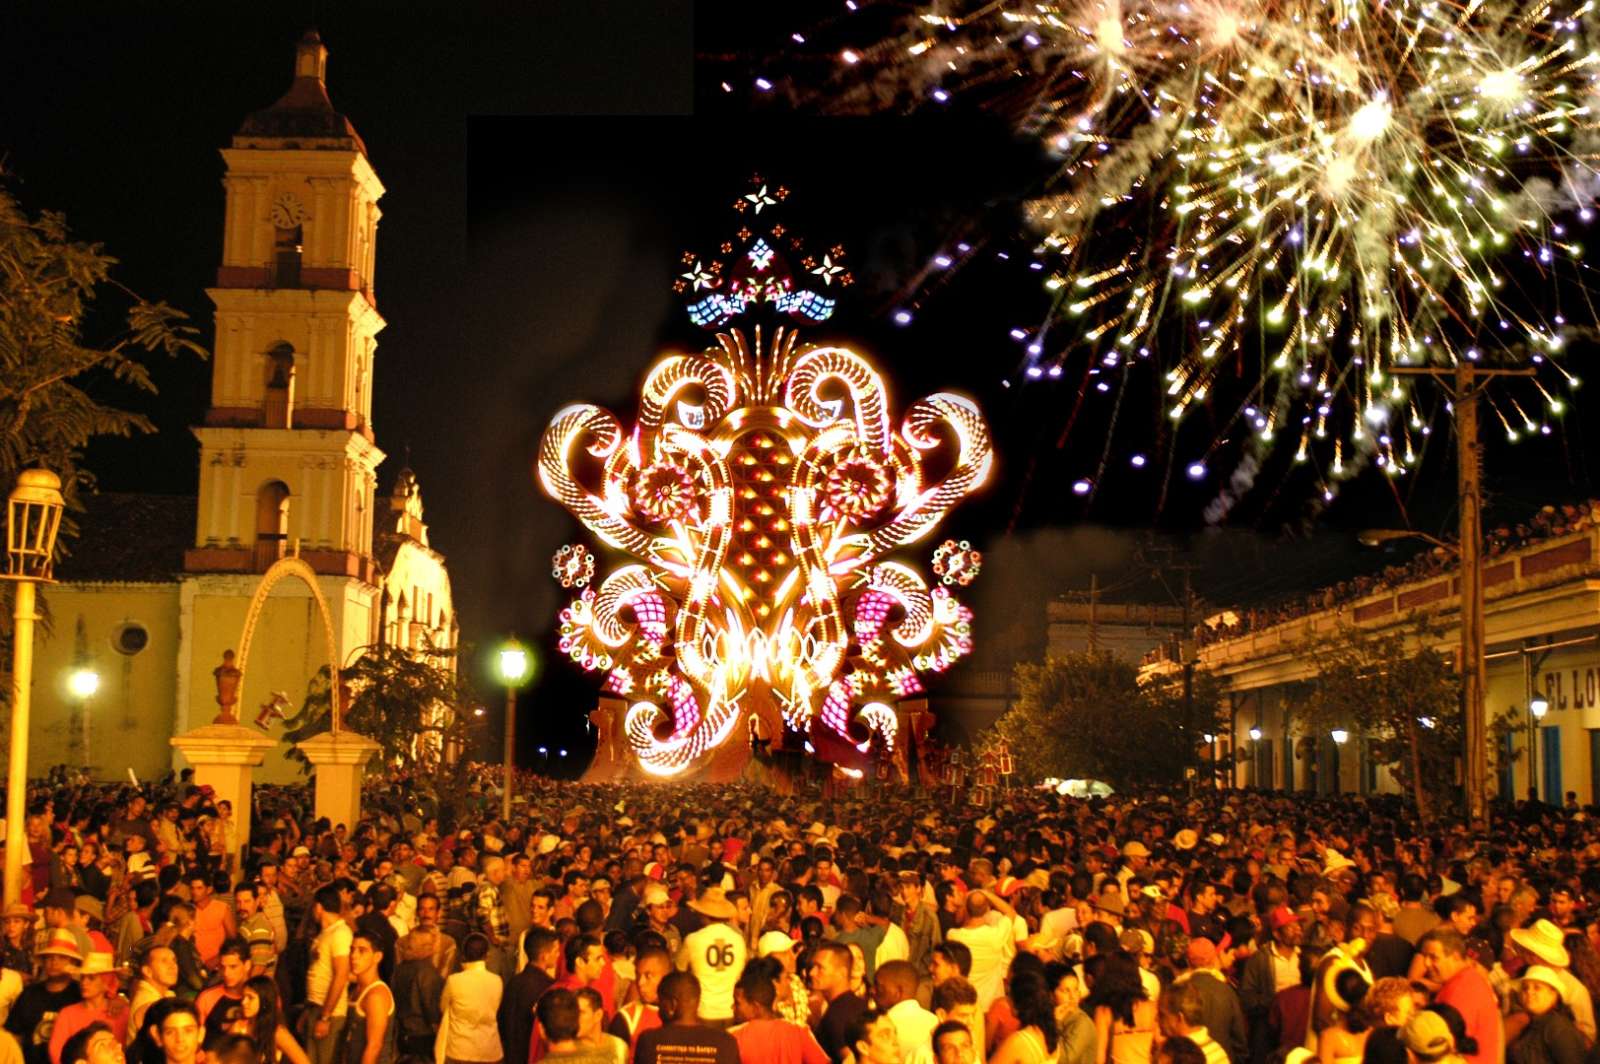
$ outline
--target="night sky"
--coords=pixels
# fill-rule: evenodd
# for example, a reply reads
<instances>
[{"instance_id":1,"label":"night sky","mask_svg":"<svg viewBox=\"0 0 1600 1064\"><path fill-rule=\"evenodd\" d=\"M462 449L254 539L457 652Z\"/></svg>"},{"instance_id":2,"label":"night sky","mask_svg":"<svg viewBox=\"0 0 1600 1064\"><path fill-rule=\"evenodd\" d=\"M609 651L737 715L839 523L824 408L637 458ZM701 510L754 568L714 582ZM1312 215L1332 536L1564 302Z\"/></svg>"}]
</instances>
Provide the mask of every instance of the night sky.
<instances>
[{"instance_id":1,"label":"night sky","mask_svg":"<svg viewBox=\"0 0 1600 1064\"><path fill-rule=\"evenodd\" d=\"M1353 549L1351 530L1404 523L1440 533L1453 521L1453 455L1446 432L1398 491L1376 474L1351 483L1329 511L1311 514L1308 483L1270 463L1220 530L1203 517L1219 486L1177 478L1158 513L1162 470L1132 471L1123 459L1154 437L1159 409L1125 411L1112 438L1103 412L1086 403L1058 449L1080 381L1007 385L1020 355L1007 330L1037 322L1046 308L1035 277L989 253L912 308L899 295L962 232L997 233L992 250L1016 249L1014 199L1044 176L1044 161L991 117L954 111L915 118L845 119L793 115L783 103L718 91L725 58L777 47L779 25L726 4L701 4L697 29L687 0L494 6L306 3L246 11L211 3L13 4L0 11L0 53L10 89L0 96L0 146L12 190L29 210L61 209L81 236L102 241L122 262L116 277L145 296L173 302L209 328L208 285L221 255L221 149L247 113L273 102L288 85L294 40L314 23L329 49L329 94L360 132L384 186L376 283L383 330L375 368L374 431L390 458L378 472L385 493L409 446L436 548L448 556L465 640L482 655L507 630L535 642L544 661L541 682L524 697L522 748L578 746L596 682L558 660L549 632L561 597L548 572L553 549L579 539L577 525L538 491L530 471L543 425L559 405L587 399L631 420L636 385L655 353L705 347L670 286L682 251L710 252L740 224L729 206L755 173L793 188L786 220L815 247L844 244L860 281L815 338L848 339L885 367L895 412L933 389L963 390L980 400L996 430L1000 475L947 526L989 551L988 570L973 591L982 654L985 616L1016 617L1018 600L1086 587L1090 574L1129 574L1140 530L1155 525L1204 565L1195 586L1217 603L1257 600L1375 563ZM210 368L194 361L158 365L157 437L96 445L90 459L107 490L194 492L197 448L187 429L205 409ZM1512 450L1487 435L1491 517L1590 492L1583 424L1591 409L1584 392L1555 439ZM1109 445L1113 459L1091 509L1067 489ZM1147 579L1127 591L1161 600L1171 590ZM695 80L696 32L701 53L720 57ZM915 310L910 326L892 323L897 309Z\"/></svg>"}]
</instances>

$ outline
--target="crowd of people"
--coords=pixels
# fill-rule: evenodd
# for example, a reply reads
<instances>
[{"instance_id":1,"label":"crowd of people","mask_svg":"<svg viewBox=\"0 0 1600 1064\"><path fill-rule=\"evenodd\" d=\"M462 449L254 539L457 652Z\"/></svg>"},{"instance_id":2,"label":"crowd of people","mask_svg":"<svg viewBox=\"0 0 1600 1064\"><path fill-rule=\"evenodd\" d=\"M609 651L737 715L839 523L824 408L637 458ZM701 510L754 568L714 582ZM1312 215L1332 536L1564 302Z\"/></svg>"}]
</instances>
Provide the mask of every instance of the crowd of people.
<instances>
[{"instance_id":1,"label":"crowd of people","mask_svg":"<svg viewBox=\"0 0 1600 1064\"><path fill-rule=\"evenodd\" d=\"M0 1064L625 1064L1271 1064L1275 1062L1585 1062L1598 1060L1594 1001L1600 993L1600 826L1580 810L1524 805L1475 837L1458 826L1420 825L1399 799L1215 791L1076 799L1036 790L1006 789L988 806L960 806L907 789L828 797L741 786L519 784L508 821L486 773L466 799L442 803L423 787L374 780L359 824L314 819L304 788L261 788L245 834L210 790L182 777L153 784L42 783L31 789L24 898L0 911Z\"/></svg>"},{"instance_id":2,"label":"crowd of people","mask_svg":"<svg viewBox=\"0 0 1600 1064\"><path fill-rule=\"evenodd\" d=\"M1314 592L1279 603L1231 611L1225 619L1215 619L1198 627L1195 634L1203 646L1276 626L1296 618L1345 605L1384 590L1455 573L1460 562L1452 545L1433 545L1400 564L1390 565L1378 572L1349 578ZM1546 505L1523 522L1495 527L1484 535L1483 559L1486 564L1503 555L1551 539L1592 528L1600 523L1600 499L1583 504Z\"/></svg>"}]
</instances>

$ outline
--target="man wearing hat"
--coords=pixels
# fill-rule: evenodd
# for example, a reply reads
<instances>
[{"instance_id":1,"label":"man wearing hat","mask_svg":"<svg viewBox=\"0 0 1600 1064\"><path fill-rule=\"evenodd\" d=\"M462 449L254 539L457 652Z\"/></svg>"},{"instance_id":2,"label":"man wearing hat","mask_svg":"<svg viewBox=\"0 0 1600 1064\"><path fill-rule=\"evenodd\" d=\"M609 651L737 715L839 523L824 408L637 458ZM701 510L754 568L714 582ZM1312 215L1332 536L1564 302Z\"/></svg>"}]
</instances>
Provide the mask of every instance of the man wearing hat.
<instances>
[{"instance_id":1,"label":"man wearing hat","mask_svg":"<svg viewBox=\"0 0 1600 1064\"><path fill-rule=\"evenodd\" d=\"M674 957L678 956L683 940L682 934L672 922L673 904L670 893L664 885L657 883L651 883L645 887L642 898L642 905L646 916L648 929L662 935Z\"/></svg>"},{"instance_id":2,"label":"man wearing hat","mask_svg":"<svg viewBox=\"0 0 1600 1064\"><path fill-rule=\"evenodd\" d=\"M797 974L797 944L785 931L773 930L760 935L757 945L757 956L761 958L774 957L782 966L784 974L778 983L779 990L774 1007L777 1014L786 1021L808 1027L810 1018L810 996L804 980Z\"/></svg>"},{"instance_id":3,"label":"man wearing hat","mask_svg":"<svg viewBox=\"0 0 1600 1064\"><path fill-rule=\"evenodd\" d=\"M72 1036L92 1023L103 1023L111 1027L120 1044L126 1044L129 1013L129 1004L118 992L120 972L111 953L98 951L90 953L78 970L78 984L83 999L65 1007L57 1014L50 1039L49 1052L51 1061L60 1061L62 1048Z\"/></svg>"},{"instance_id":4,"label":"man wearing hat","mask_svg":"<svg viewBox=\"0 0 1600 1064\"><path fill-rule=\"evenodd\" d=\"M1301 984L1299 949L1303 928L1291 909L1280 906L1268 913L1266 921L1271 940L1248 958L1242 969L1239 988L1239 998L1249 1026L1252 1060L1265 1059L1271 1046L1268 1018L1274 999L1280 991Z\"/></svg>"},{"instance_id":5,"label":"man wearing hat","mask_svg":"<svg viewBox=\"0 0 1600 1064\"><path fill-rule=\"evenodd\" d=\"M1563 999L1570 1009L1577 1028L1591 1043L1595 1040L1596 1023L1591 993L1570 971L1570 956L1564 944L1564 933L1550 920L1540 919L1530 927L1512 929L1509 936L1519 955L1530 964L1542 965L1553 971L1562 982ZM1507 1042L1515 1037L1518 1017L1514 1015L1507 1023Z\"/></svg>"},{"instance_id":6,"label":"man wearing hat","mask_svg":"<svg viewBox=\"0 0 1600 1064\"><path fill-rule=\"evenodd\" d=\"M84 956L70 930L59 926L51 932L36 954L42 961L43 979L25 987L14 1004L6 1022L6 1029L16 1036L22 1047L27 1064L50 1064L49 1038L55 1019L62 1010L83 998L76 980L76 974Z\"/></svg>"},{"instance_id":7,"label":"man wearing hat","mask_svg":"<svg viewBox=\"0 0 1600 1064\"><path fill-rule=\"evenodd\" d=\"M704 1023L725 1028L731 1024L734 1016L733 989L744 967L747 956L747 943L733 923L738 911L721 887L705 887L689 907L708 920L704 926L683 938L676 957L677 966L694 974L699 981L701 992L698 1015Z\"/></svg>"},{"instance_id":8,"label":"man wearing hat","mask_svg":"<svg viewBox=\"0 0 1600 1064\"><path fill-rule=\"evenodd\" d=\"M64 930L71 934L78 949L78 955L80 959L92 951L94 947L86 928L78 923L76 898L71 890L64 888L56 888L45 894L40 906L45 928L39 933L39 942L44 943L58 930Z\"/></svg>"},{"instance_id":9,"label":"man wearing hat","mask_svg":"<svg viewBox=\"0 0 1600 1064\"><path fill-rule=\"evenodd\" d=\"M1456 1048L1453 1036L1448 1025L1439 1013L1420 1009L1410 1017L1402 1030L1401 1039L1410 1055L1408 1059L1425 1064L1432 1064L1454 1053Z\"/></svg>"}]
</instances>

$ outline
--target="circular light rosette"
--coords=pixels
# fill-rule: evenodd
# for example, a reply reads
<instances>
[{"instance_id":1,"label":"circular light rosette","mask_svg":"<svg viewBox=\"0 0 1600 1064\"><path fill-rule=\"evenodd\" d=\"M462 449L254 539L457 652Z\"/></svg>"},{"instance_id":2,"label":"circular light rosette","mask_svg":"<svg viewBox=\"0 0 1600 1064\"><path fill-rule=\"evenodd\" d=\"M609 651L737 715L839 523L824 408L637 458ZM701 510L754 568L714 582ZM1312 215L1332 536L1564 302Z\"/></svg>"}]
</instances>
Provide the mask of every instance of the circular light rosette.
<instances>
[{"instance_id":1,"label":"circular light rosette","mask_svg":"<svg viewBox=\"0 0 1600 1064\"><path fill-rule=\"evenodd\" d=\"M671 462L659 461L650 464L639 472L633 488L633 501L638 512L648 520L664 524L690 517L695 511L696 486L692 475L684 466Z\"/></svg>"},{"instance_id":2,"label":"circular light rosette","mask_svg":"<svg viewBox=\"0 0 1600 1064\"><path fill-rule=\"evenodd\" d=\"M553 557L553 576L565 588L582 588L592 580L595 570L595 557L585 546L569 544L560 548Z\"/></svg>"},{"instance_id":3,"label":"circular light rosette","mask_svg":"<svg viewBox=\"0 0 1600 1064\"><path fill-rule=\"evenodd\" d=\"M823 496L829 507L846 520L857 522L870 518L879 512L889 500L892 486L888 472L881 463L869 457L857 454L843 459L828 472L823 487Z\"/></svg>"},{"instance_id":4,"label":"circular light rosette","mask_svg":"<svg viewBox=\"0 0 1600 1064\"><path fill-rule=\"evenodd\" d=\"M947 539L935 550L932 560L932 570L948 586L969 586L978 575L981 569L982 553L972 548L970 541Z\"/></svg>"}]
</instances>

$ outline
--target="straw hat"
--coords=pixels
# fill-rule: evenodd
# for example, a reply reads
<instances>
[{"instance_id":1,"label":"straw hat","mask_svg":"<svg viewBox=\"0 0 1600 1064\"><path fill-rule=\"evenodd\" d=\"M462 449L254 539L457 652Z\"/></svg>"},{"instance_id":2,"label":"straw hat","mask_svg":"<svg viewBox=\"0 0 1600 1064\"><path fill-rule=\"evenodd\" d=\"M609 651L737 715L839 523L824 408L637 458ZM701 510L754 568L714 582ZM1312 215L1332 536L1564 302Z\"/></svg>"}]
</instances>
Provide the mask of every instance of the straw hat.
<instances>
[{"instance_id":1,"label":"straw hat","mask_svg":"<svg viewBox=\"0 0 1600 1064\"><path fill-rule=\"evenodd\" d=\"M83 958L76 939L69 930L62 928L53 931L47 940L45 946L37 951L37 956L64 956L76 964L82 964Z\"/></svg>"},{"instance_id":2,"label":"straw hat","mask_svg":"<svg viewBox=\"0 0 1600 1064\"><path fill-rule=\"evenodd\" d=\"M1531 981L1543 983L1556 991L1560 1000L1566 1004L1568 1000L1567 989L1557 972L1548 966L1542 965L1532 965L1524 971L1523 976L1517 982L1518 987L1527 982Z\"/></svg>"},{"instance_id":3,"label":"straw hat","mask_svg":"<svg viewBox=\"0 0 1600 1064\"><path fill-rule=\"evenodd\" d=\"M1356 868L1355 862L1330 847L1324 854L1323 876L1330 876L1345 870Z\"/></svg>"},{"instance_id":4,"label":"straw hat","mask_svg":"<svg viewBox=\"0 0 1600 1064\"><path fill-rule=\"evenodd\" d=\"M1512 929L1510 936L1515 944L1537 957L1551 967L1566 968L1570 963L1570 956L1564 945L1564 935L1558 927L1547 919L1539 919L1531 927Z\"/></svg>"},{"instance_id":5,"label":"straw hat","mask_svg":"<svg viewBox=\"0 0 1600 1064\"><path fill-rule=\"evenodd\" d=\"M1198 834L1193 828L1184 828L1175 834L1172 841L1175 848L1181 851L1188 851L1194 849L1199 839Z\"/></svg>"},{"instance_id":6,"label":"straw hat","mask_svg":"<svg viewBox=\"0 0 1600 1064\"><path fill-rule=\"evenodd\" d=\"M114 955L108 952L96 951L90 953L81 965L78 972L79 976L92 976L118 973L120 970L116 964Z\"/></svg>"},{"instance_id":7,"label":"straw hat","mask_svg":"<svg viewBox=\"0 0 1600 1064\"><path fill-rule=\"evenodd\" d=\"M737 914L737 909L726 897L724 889L720 887L708 887L703 889L697 899L689 903L689 908L714 920L733 919Z\"/></svg>"}]
</instances>

